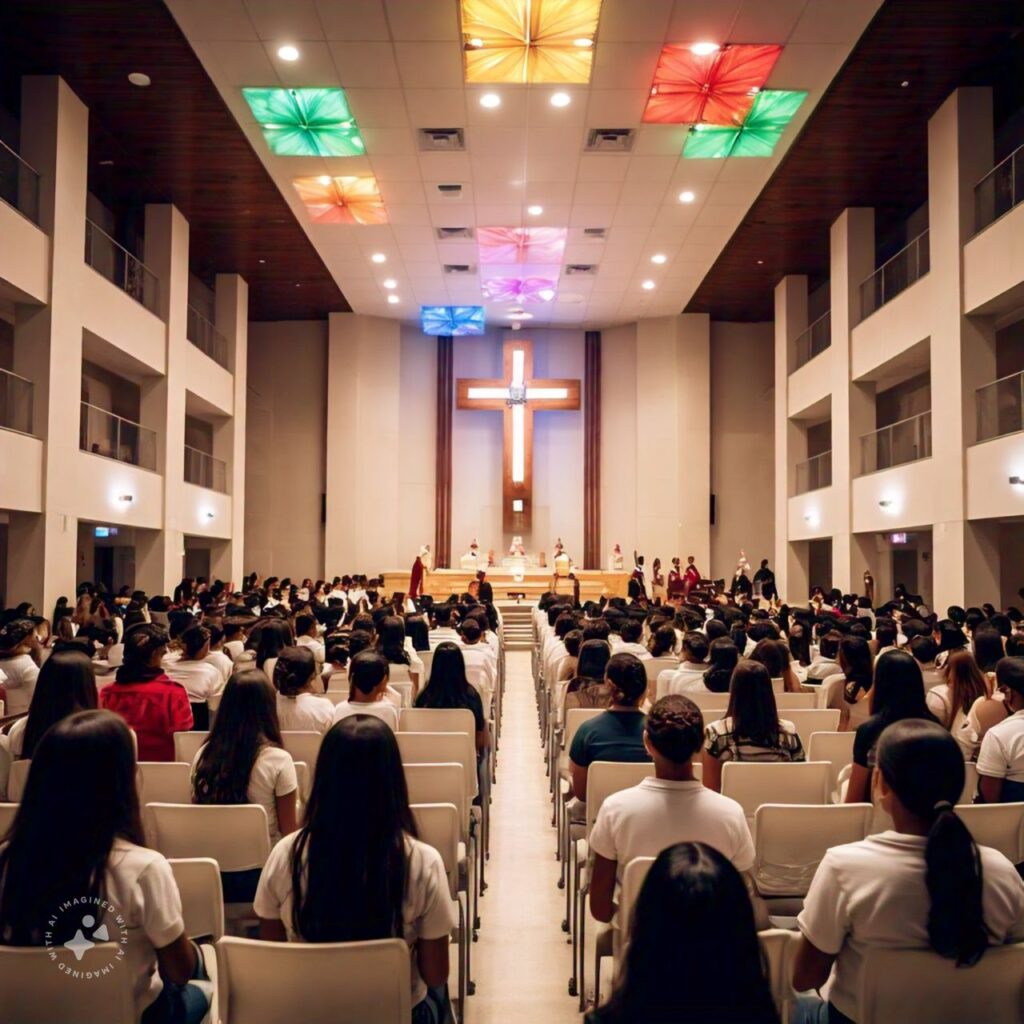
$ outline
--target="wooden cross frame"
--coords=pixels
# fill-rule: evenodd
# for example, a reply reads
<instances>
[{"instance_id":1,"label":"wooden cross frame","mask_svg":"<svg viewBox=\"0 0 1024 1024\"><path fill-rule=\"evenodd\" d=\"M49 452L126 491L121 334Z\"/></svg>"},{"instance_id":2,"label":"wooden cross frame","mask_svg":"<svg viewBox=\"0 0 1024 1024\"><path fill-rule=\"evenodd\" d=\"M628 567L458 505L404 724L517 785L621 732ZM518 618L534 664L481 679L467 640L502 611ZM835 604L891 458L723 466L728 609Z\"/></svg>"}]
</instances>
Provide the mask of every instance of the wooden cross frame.
<instances>
[{"instance_id":1,"label":"wooden cross frame","mask_svg":"<svg viewBox=\"0 0 1024 1024\"><path fill-rule=\"evenodd\" d=\"M503 527L506 532L526 532L532 528L533 413L539 410L580 410L580 381L576 379L533 379L533 343L527 339L505 340L503 348L504 379L458 379L457 384L456 406L460 409L502 411L504 418L503 470Z\"/></svg>"}]
</instances>

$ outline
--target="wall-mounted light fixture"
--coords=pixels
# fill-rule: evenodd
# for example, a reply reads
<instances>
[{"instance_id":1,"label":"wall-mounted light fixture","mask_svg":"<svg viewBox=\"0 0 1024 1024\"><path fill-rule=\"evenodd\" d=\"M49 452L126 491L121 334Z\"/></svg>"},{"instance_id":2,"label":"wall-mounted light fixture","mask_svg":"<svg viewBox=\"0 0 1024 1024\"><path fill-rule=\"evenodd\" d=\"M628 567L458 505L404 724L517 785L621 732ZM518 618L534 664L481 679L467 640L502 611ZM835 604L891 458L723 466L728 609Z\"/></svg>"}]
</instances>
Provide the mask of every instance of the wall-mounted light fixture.
<instances>
[{"instance_id":1,"label":"wall-mounted light fixture","mask_svg":"<svg viewBox=\"0 0 1024 1024\"><path fill-rule=\"evenodd\" d=\"M212 509L204 509L204 517L211 520L215 518L215 511Z\"/></svg>"},{"instance_id":2,"label":"wall-mounted light fixture","mask_svg":"<svg viewBox=\"0 0 1024 1024\"><path fill-rule=\"evenodd\" d=\"M134 495L128 493L117 495L117 501L122 504L131 504L134 500Z\"/></svg>"},{"instance_id":3,"label":"wall-mounted light fixture","mask_svg":"<svg viewBox=\"0 0 1024 1024\"><path fill-rule=\"evenodd\" d=\"M1013 475L1009 477L1009 482L1011 485L1018 486L1024 485L1024 478L1019 475Z\"/></svg>"},{"instance_id":4,"label":"wall-mounted light fixture","mask_svg":"<svg viewBox=\"0 0 1024 1024\"><path fill-rule=\"evenodd\" d=\"M879 507L883 508L887 508L891 507L893 503L891 499L880 499L878 502Z\"/></svg>"}]
</instances>

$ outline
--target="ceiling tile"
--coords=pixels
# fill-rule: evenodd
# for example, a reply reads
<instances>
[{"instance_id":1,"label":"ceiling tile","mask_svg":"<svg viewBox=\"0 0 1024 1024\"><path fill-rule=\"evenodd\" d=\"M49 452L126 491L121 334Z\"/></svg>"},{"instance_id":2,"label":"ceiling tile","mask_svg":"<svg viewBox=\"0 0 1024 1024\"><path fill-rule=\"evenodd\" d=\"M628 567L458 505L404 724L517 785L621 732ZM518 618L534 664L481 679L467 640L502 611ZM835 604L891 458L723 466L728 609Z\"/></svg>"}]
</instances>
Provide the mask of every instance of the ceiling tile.
<instances>
[{"instance_id":1,"label":"ceiling tile","mask_svg":"<svg viewBox=\"0 0 1024 1024\"><path fill-rule=\"evenodd\" d=\"M572 182L538 182L530 180L525 189L524 203L529 204L538 204L543 206L568 205L573 201L574 186Z\"/></svg>"},{"instance_id":2,"label":"ceiling tile","mask_svg":"<svg viewBox=\"0 0 1024 1024\"><path fill-rule=\"evenodd\" d=\"M492 160L515 158L522 160L525 152L524 138L521 131L513 130L500 126L472 127L467 131L467 148L473 161L481 158Z\"/></svg>"},{"instance_id":3,"label":"ceiling tile","mask_svg":"<svg viewBox=\"0 0 1024 1024\"><path fill-rule=\"evenodd\" d=\"M477 172L474 164L474 193L478 204L501 204L521 206L525 192L524 186L521 182L513 183L508 181L483 178ZM544 186L536 185L534 187L539 188Z\"/></svg>"},{"instance_id":4,"label":"ceiling tile","mask_svg":"<svg viewBox=\"0 0 1024 1024\"><path fill-rule=\"evenodd\" d=\"M346 93L353 113L361 130L376 128L401 128L409 125L402 89L361 89L347 89ZM372 154L372 150L367 142L367 152Z\"/></svg>"},{"instance_id":5,"label":"ceiling tile","mask_svg":"<svg viewBox=\"0 0 1024 1024\"><path fill-rule=\"evenodd\" d=\"M640 89L624 90L609 89L591 90L585 125L589 128L634 127L641 117L649 94L649 83Z\"/></svg>"},{"instance_id":6,"label":"ceiling tile","mask_svg":"<svg viewBox=\"0 0 1024 1024\"><path fill-rule=\"evenodd\" d=\"M478 222L476 209L471 202L440 202L429 204L431 223L437 226L475 226Z\"/></svg>"},{"instance_id":7,"label":"ceiling tile","mask_svg":"<svg viewBox=\"0 0 1024 1024\"><path fill-rule=\"evenodd\" d=\"M209 40L257 40L256 31L241 0L221 0L217 3L211 3L206 0L174 0L168 5L182 30L190 41Z\"/></svg>"},{"instance_id":8,"label":"ceiling tile","mask_svg":"<svg viewBox=\"0 0 1024 1024\"><path fill-rule=\"evenodd\" d=\"M280 85L279 77L262 43L258 41L242 41L218 40L214 41L198 41L192 46L209 74L219 85L238 88L252 86L276 87Z\"/></svg>"},{"instance_id":9,"label":"ceiling tile","mask_svg":"<svg viewBox=\"0 0 1024 1024\"><path fill-rule=\"evenodd\" d=\"M578 151L562 152L555 149L549 150L539 147L533 147L527 157L526 170L529 182L571 182L575 180L579 161Z\"/></svg>"},{"instance_id":10,"label":"ceiling tile","mask_svg":"<svg viewBox=\"0 0 1024 1024\"><path fill-rule=\"evenodd\" d=\"M604 255L606 247L603 242L571 242L566 245L563 257L566 263L599 263Z\"/></svg>"},{"instance_id":11,"label":"ceiling tile","mask_svg":"<svg viewBox=\"0 0 1024 1024\"><path fill-rule=\"evenodd\" d=\"M673 0L645 0L642 4L632 0L603 0L597 40L597 51L609 42L650 41L661 42L664 38L672 10Z\"/></svg>"},{"instance_id":12,"label":"ceiling tile","mask_svg":"<svg viewBox=\"0 0 1024 1024\"><path fill-rule=\"evenodd\" d=\"M769 89L798 89L823 91L844 62L850 49L844 44L829 43L825 44L787 44L772 71L766 84Z\"/></svg>"},{"instance_id":13,"label":"ceiling tile","mask_svg":"<svg viewBox=\"0 0 1024 1024\"><path fill-rule=\"evenodd\" d=\"M288 87L300 87L314 85L320 87L336 87L341 84L338 77L335 64L327 43L323 41L302 41L298 44L302 55L300 61L292 62L281 60L276 54L277 42L269 42L265 44L268 56L278 73L282 84Z\"/></svg>"},{"instance_id":14,"label":"ceiling tile","mask_svg":"<svg viewBox=\"0 0 1024 1024\"><path fill-rule=\"evenodd\" d=\"M761 191L760 183L742 182L732 183L719 180L711 188L708 194L708 202L717 205L730 205L748 207Z\"/></svg>"},{"instance_id":15,"label":"ceiling tile","mask_svg":"<svg viewBox=\"0 0 1024 1024\"><path fill-rule=\"evenodd\" d=\"M601 43L595 47L595 55L591 86L595 89L649 89L662 47L662 42L639 42L635 43Z\"/></svg>"},{"instance_id":16,"label":"ceiling tile","mask_svg":"<svg viewBox=\"0 0 1024 1024\"><path fill-rule=\"evenodd\" d=\"M340 82L345 88L399 88L400 82L391 42L366 40L356 42L333 40L328 45L334 60Z\"/></svg>"},{"instance_id":17,"label":"ceiling tile","mask_svg":"<svg viewBox=\"0 0 1024 1024\"><path fill-rule=\"evenodd\" d=\"M371 160L379 155L399 155L406 154L411 155L416 153L413 134L409 128L366 128L360 125L362 137L366 145L367 152Z\"/></svg>"},{"instance_id":18,"label":"ceiling tile","mask_svg":"<svg viewBox=\"0 0 1024 1024\"><path fill-rule=\"evenodd\" d=\"M419 152L419 160L424 179L430 182L470 183L472 175L470 161L468 153L464 152L441 153L433 152Z\"/></svg>"},{"instance_id":19,"label":"ceiling tile","mask_svg":"<svg viewBox=\"0 0 1024 1024\"><path fill-rule=\"evenodd\" d=\"M287 4L276 0L245 0L246 9L259 38L280 43L323 39L321 24L313 0L288 0Z\"/></svg>"},{"instance_id":20,"label":"ceiling tile","mask_svg":"<svg viewBox=\"0 0 1024 1024\"><path fill-rule=\"evenodd\" d=\"M634 157L642 155L672 156L680 157L689 131L688 125L671 125L641 124L637 131L632 151Z\"/></svg>"},{"instance_id":21,"label":"ceiling tile","mask_svg":"<svg viewBox=\"0 0 1024 1024\"><path fill-rule=\"evenodd\" d=\"M571 210L569 223L570 227L609 227L612 223L615 207L610 205L574 205Z\"/></svg>"},{"instance_id":22,"label":"ceiling tile","mask_svg":"<svg viewBox=\"0 0 1024 1024\"><path fill-rule=\"evenodd\" d=\"M650 186L659 186L663 188L667 186L675 170L678 160L677 156L657 156L633 155L630 160L624 181L626 189L639 185L644 186L647 193L647 201L650 202L651 196Z\"/></svg>"},{"instance_id":23,"label":"ceiling tile","mask_svg":"<svg viewBox=\"0 0 1024 1024\"><path fill-rule=\"evenodd\" d=\"M597 181L623 181L628 170L629 158L626 154L603 154L585 153L580 157L578 174L578 178L580 182Z\"/></svg>"},{"instance_id":24,"label":"ceiling tile","mask_svg":"<svg viewBox=\"0 0 1024 1024\"><path fill-rule=\"evenodd\" d=\"M433 227L428 225L417 225L393 224L393 230L394 236L399 243L420 244L434 244L434 234Z\"/></svg>"},{"instance_id":25,"label":"ceiling tile","mask_svg":"<svg viewBox=\"0 0 1024 1024\"><path fill-rule=\"evenodd\" d=\"M469 126L498 127L511 128L525 126L528 120L529 97L526 89L500 85L498 86L469 86L465 88L467 115ZM494 109L480 105L480 98L487 93L496 93L501 99L500 105Z\"/></svg>"},{"instance_id":26,"label":"ceiling tile","mask_svg":"<svg viewBox=\"0 0 1024 1024\"><path fill-rule=\"evenodd\" d=\"M784 44L789 38L806 4L806 0L774 0L770 3L766 3L762 0L745 0L731 30L729 42L766 44L771 43Z\"/></svg>"},{"instance_id":27,"label":"ceiling tile","mask_svg":"<svg viewBox=\"0 0 1024 1024\"><path fill-rule=\"evenodd\" d=\"M882 0L815 0L807 5L792 34L790 42L835 42L850 45L855 43L881 4Z\"/></svg>"},{"instance_id":28,"label":"ceiling tile","mask_svg":"<svg viewBox=\"0 0 1024 1024\"><path fill-rule=\"evenodd\" d=\"M399 155L378 154L375 152L368 157L373 173L380 182L389 181L421 181L421 172L417 152Z\"/></svg>"},{"instance_id":29,"label":"ceiling tile","mask_svg":"<svg viewBox=\"0 0 1024 1024\"><path fill-rule=\"evenodd\" d=\"M390 36L383 6L382 0L316 0L316 5L325 36L328 40L389 40Z\"/></svg>"},{"instance_id":30,"label":"ceiling tile","mask_svg":"<svg viewBox=\"0 0 1024 1024\"><path fill-rule=\"evenodd\" d=\"M528 215L525 205L522 208L522 223L527 226L560 227L566 226L569 220L570 207L568 203L562 205L544 205L542 215Z\"/></svg>"},{"instance_id":31,"label":"ceiling tile","mask_svg":"<svg viewBox=\"0 0 1024 1024\"><path fill-rule=\"evenodd\" d=\"M573 204L578 205L609 205L617 202L622 188L622 181L581 182L576 183L573 195Z\"/></svg>"},{"instance_id":32,"label":"ceiling tile","mask_svg":"<svg viewBox=\"0 0 1024 1024\"><path fill-rule=\"evenodd\" d=\"M709 201L703 205L694 222L696 226L713 226L734 228L740 221L746 211L746 206L730 205L716 205Z\"/></svg>"},{"instance_id":33,"label":"ceiling tile","mask_svg":"<svg viewBox=\"0 0 1024 1024\"><path fill-rule=\"evenodd\" d=\"M430 225L430 219L426 204L419 204L386 204L389 221L393 224L420 225Z\"/></svg>"},{"instance_id":34,"label":"ceiling tile","mask_svg":"<svg viewBox=\"0 0 1024 1024\"><path fill-rule=\"evenodd\" d=\"M424 0L387 0L387 13L393 37L397 40L445 40L457 42L460 38L456 4L452 2L424 2Z\"/></svg>"},{"instance_id":35,"label":"ceiling tile","mask_svg":"<svg viewBox=\"0 0 1024 1024\"><path fill-rule=\"evenodd\" d=\"M395 44L396 59L403 84L408 88L447 88L460 86L463 80L462 51L456 42L399 42Z\"/></svg>"},{"instance_id":36,"label":"ceiling tile","mask_svg":"<svg viewBox=\"0 0 1024 1024\"><path fill-rule=\"evenodd\" d=\"M477 204L476 211L476 223L482 226L520 226L522 207L518 204Z\"/></svg>"},{"instance_id":37,"label":"ceiling tile","mask_svg":"<svg viewBox=\"0 0 1024 1024\"><path fill-rule=\"evenodd\" d=\"M616 210L612 220L613 226L617 225L641 227L650 227L653 223L659 210L659 206L630 206L620 205Z\"/></svg>"},{"instance_id":38,"label":"ceiling tile","mask_svg":"<svg viewBox=\"0 0 1024 1024\"><path fill-rule=\"evenodd\" d=\"M436 246L432 244L402 243L399 248L402 258L407 263L411 263L422 262L420 263L433 262L436 264L438 259Z\"/></svg>"},{"instance_id":39,"label":"ceiling tile","mask_svg":"<svg viewBox=\"0 0 1024 1024\"><path fill-rule=\"evenodd\" d=\"M467 123L465 91L459 88L451 89L406 89L406 99L409 116L415 127L448 128L466 127Z\"/></svg>"},{"instance_id":40,"label":"ceiling tile","mask_svg":"<svg viewBox=\"0 0 1024 1024\"><path fill-rule=\"evenodd\" d=\"M703 0L675 0L674 6L667 33L667 41L674 43L686 43L702 41L723 42L731 41L730 29L741 7L741 0L717 0L713 4Z\"/></svg>"},{"instance_id":41,"label":"ceiling tile","mask_svg":"<svg viewBox=\"0 0 1024 1024\"><path fill-rule=\"evenodd\" d=\"M437 242L436 246L439 260L442 264L476 264L478 259L477 245L474 239L464 241L455 241Z\"/></svg>"},{"instance_id":42,"label":"ceiling tile","mask_svg":"<svg viewBox=\"0 0 1024 1024\"><path fill-rule=\"evenodd\" d=\"M562 129L568 126L581 126L585 120L588 98L588 90L583 86L550 86L531 86L527 91L528 122L531 129L545 128ZM559 93L569 95L571 100L569 105L562 107L552 106L551 97Z\"/></svg>"}]
</instances>

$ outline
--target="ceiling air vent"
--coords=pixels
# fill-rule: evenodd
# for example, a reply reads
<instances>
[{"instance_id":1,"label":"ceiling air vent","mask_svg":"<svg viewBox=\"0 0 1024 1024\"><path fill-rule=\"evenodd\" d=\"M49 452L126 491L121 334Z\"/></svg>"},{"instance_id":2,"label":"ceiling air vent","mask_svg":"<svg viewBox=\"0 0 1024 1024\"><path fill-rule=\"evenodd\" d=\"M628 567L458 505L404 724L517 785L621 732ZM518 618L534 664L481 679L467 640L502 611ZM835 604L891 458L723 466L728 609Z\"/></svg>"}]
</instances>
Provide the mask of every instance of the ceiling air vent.
<instances>
[{"instance_id":1,"label":"ceiling air vent","mask_svg":"<svg viewBox=\"0 0 1024 1024\"><path fill-rule=\"evenodd\" d=\"M465 147L465 141L464 130L460 128L426 128L418 130L419 148L423 151L439 151L446 152L463 151Z\"/></svg>"},{"instance_id":2,"label":"ceiling air vent","mask_svg":"<svg viewBox=\"0 0 1024 1024\"><path fill-rule=\"evenodd\" d=\"M442 241L471 240L474 238L474 230L470 227L438 227L435 231L437 239Z\"/></svg>"},{"instance_id":3,"label":"ceiling air vent","mask_svg":"<svg viewBox=\"0 0 1024 1024\"><path fill-rule=\"evenodd\" d=\"M476 269L475 265L465 264L444 264L443 268L446 275L467 275L475 273Z\"/></svg>"},{"instance_id":4,"label":"ceiling air vent","mask_svg":"<svg viewBox=\"0 0 1024 1024\"><path fill-rule=\"evenodd\" d=\"M441 198L452 200L458 200L462 198L463 192L463 185L456 183L449 183L445 184L437 184L436 189Z\"/></svg>"},{"instance_id":5,"label":"ceiling air vent","mask_svg":"<svg viewBox=\"0 0 1024 1024\"><path fill-rule=\"evenodd\" d=\"M633 129L617 128L593 129L588 131L585 149L591 152L629 152L632 147L635 133Z\"/></svg>"},{"instance_id":6,"label":"ceiling air vent","mask_svg":"<svg viewBox=\"0 0 1024 1024\"><path fill-rule=\"evenodd\" d=\"M588 240L604 240L607 236L607 229L602 227L583 228L583 235Z\"/></svg>"},{"instance_id":7,"label":"ceiling air vent","mask_svg":"<svg viewBox=\"0 0 1024 1024\"><path fill-rule=\"evenodd\" d=\"M596 264L568 264L565 268L565 272L567 276L593 276L597 268Z\"/></svg>"}]
</instances>

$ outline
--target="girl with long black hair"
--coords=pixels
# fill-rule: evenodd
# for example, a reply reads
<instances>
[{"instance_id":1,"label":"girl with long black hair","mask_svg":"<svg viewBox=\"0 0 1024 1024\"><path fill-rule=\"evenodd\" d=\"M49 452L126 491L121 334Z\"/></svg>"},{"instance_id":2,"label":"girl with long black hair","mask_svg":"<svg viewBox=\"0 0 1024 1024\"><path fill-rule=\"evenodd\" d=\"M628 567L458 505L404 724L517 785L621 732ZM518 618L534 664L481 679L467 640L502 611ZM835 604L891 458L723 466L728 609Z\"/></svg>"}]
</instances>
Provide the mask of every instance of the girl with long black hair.
<instances>
[{"instance_id":1,"label":"girl with long black hair","mask_svg":"<svg viewBox=\"0 0 1024 1024\"><path fill-rule=\"evenodd\" d=\"M793 983L798 992L819 988L832 976L827 1019L833 1024L857 1021L861 965L865 951L873 947L929 949L965 968L980 961L988 945L1024 940L1024 885L1011 862L996 850L977 846L954 809L965 782L963 754L949 733L937 723L908 718L887 727L878 742L873 796L893 820L893 829L827 851L814 876L797 923L802 935L796 956ZM822 1020L820 999L803 996L802 1020Z\"/></svg>"},{"instance_id":2,"label":"girl with long black hair","mask_svg":"<svg viewBox=\"0 0 1024 1024\"><path fill-rule=\"evenodd\" d=\"M838 661L841 672L826 678L822 685L825 705L830 708L838 709L841 713L839 729L843 731L852 730L868 719L870 712L870 692L873 676L873 661L868 641L861 637L848 634L839 642Z\"/></svg>"},{"instance_id":3,"label":"girl with long black hair","mask_svg":"<svg viewBox=\"0 0 1024 1024\"><path fill-rule=\"evenodd\" d=\"M124 966L132 975L136 1009L143 1024L198 1024L209 1007L208 994L191 980L205 977L200 956L185 934L179 893L170 867L163 855L145 848L135 781L136 763L131 732L119 716L107 711L92 710L75 713L55 724L38 742L23 797L10 830L0 844L0 945L50 948L59 959L77 932L98 942L105 933L116 943L123 938ZM96 902L83 907L84 900L107 901L108 909ZM57 913L73 900L76 909ZM70 968L76 961L68 954Z\"/></svg>"},{"instance_id":4,"label":"girl with long black hair","mask_svg":"<svg viewBox=\"0 0 1024 1024\"><path fill-rule=\"evenodd\" d=\"M488 726L479 692L468 682L462 650L457 644L445 640L435 650L429 684L419 692L415 702L417 708L457 709L466 708L473 712L476 732L476 748L479 754L489 746Z\"/></svg>"},{"instance_id":5,"label":"girl with long black hair","mask_svg":"<svg viewBox=\"0 0 1024 1024\"><path fill-rule=\"evenodd\" d=\"M262 872L254 906L261 921L260 938L277 941L332 942L361 941L395 937L404 938L411 948L413 1024L445 1020L450 933L456 922L443 862L438 852L417 839L397 741L388 725L371 716L353 715L335 724L323 739L303 826L276 846Z\"/></svg>"}]
</instances>

